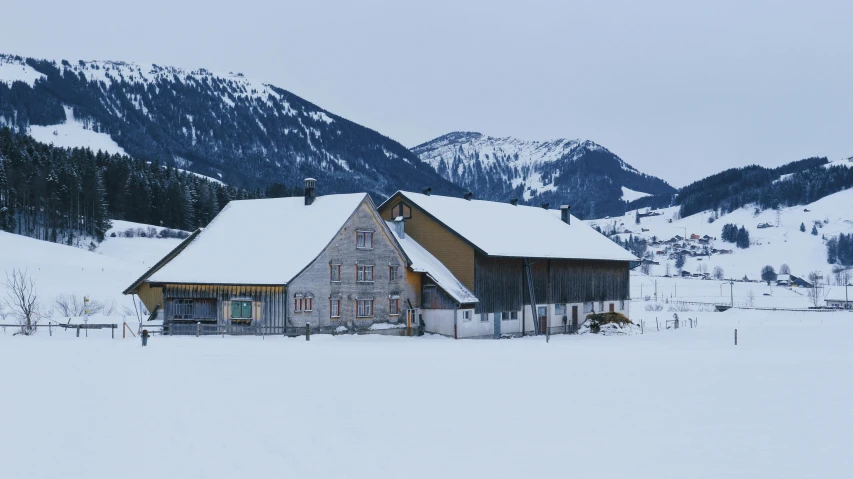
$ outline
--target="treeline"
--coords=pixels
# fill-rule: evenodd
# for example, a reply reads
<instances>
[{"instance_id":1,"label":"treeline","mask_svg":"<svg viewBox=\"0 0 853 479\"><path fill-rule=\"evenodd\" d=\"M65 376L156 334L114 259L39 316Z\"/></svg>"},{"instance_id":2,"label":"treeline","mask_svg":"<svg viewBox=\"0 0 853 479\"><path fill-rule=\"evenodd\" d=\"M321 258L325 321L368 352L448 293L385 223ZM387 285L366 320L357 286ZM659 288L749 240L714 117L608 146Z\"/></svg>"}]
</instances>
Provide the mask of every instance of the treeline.
<instances>
[{"instance_id":1,"label":"treeline","mask_svg":"<svg viewBox=\"0 0 853 479\"><path fill-rule=\"evenodd\" d=\"M836 237L829 238L826 243L827 253L827 261L831 264L837 264L845 267L849 267L853 266L853 234L845 234L841 233Z\"/></svg>"},{"instance_id":2,"label":"treeline","mask_svg":"<svg viewBox=\"0 0 853 479\"><path fill-rule=\"evenodd\" d=\"M727 224L722 227L721 239L726 242L735 243L738 248L747 249L750 245L750 239L748 231L742 225L739 229L736 224Z\"/></svg>"},{"instance_id":3,"label":"treeline","mask_svg":"<svg viewBox=\"0 0 853 479\"><path fill-rule=\"evenodd\" d=\"M60 148L40 143L25 135L12 132L9 128L0 128L0 229L48 241L78 244L82 241L101 241L110 226L110 219L120 219L190 231L205 225L232 199L247 199L267 196L268 191L239 189L212 181L154 162L150 163L121 155L112 155L81 148ZM299 192L278 184L268 188L272 196L285 196Z\"/></svg>"},{"instance_id":4,"label":"treeline","mask_svg":"<svg viewBox=\"0 0 853 479\"><path fill-rule=\"evenodd\" d=\"M627 240L621 240L618 235L614 235L609 238L617 244L630 252L639 258L642 259L647 250L648 243L645 239L631 235Z\"/></svg>"},{"instance_id":5,"label":"treeline","mask_svg":"<svg viewBox=\"0 0 853 479\"><path fill-rule=\"evenodd\" d=\"M675 204L680 206L680 215L684 217L706 210L716 210L721 214L728 213L744 206L754 204L762 209L776 208L810 203L831 194L853 187L853 169L842 166L817 167L828 163L827 158L810 158L772 169L755 166L731 169L709 177L682 188L675 200Z\"/></svg>"}]
</instances>

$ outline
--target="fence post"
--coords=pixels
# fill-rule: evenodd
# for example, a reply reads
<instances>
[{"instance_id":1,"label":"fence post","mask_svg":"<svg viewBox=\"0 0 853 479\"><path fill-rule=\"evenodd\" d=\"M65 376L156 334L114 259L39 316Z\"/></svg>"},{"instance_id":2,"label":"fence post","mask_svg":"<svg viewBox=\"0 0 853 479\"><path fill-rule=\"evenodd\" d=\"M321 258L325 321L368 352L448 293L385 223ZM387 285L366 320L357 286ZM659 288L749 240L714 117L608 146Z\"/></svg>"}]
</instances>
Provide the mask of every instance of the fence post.
<instances>
[{"instance_id":1,"label":"fence post","mask_svg":"<svg viewBox=\"0 0 853 479\"><path fill-rule=\"evenodd\" d=\"M76 337L78 337L79 339L80 333L79 335L80 331L80 327L78 323L76 330L77 329L76 333Z\"/></svg>"},{"instance_id":2,"label":"fence post","mask_svg":"<svg viewBox=\"0 0 853 479\"><path fill-rule=\"evenodd\" d=\"M52 326L50 322L48 324L49 331L49 335L52 336Z\"/></svg>"},{"instance_id":3,"label":"fence post","mask_svg":"<svg viewBox=\"0 0 853 479\"><path fill-rule=\"evenodd\" d=\"M197 322L196 335L198 338L200 335L200 322Z\"/></svg>"},{"instance_id":4,"label":"fence post","mask_svg":"<svg viewBox=\"0 0 853 479\"><path fill-rule=\"evenodd\" d=\"M659 324L657 316L656 318L656 323L657 331L659 331Z\"/></svg>"},{"instance_id":5,"label":"fence post","mask_svg":"<svg viewBox=\"0 0 853 479\"><path fill-rule=\"evenodd\" d=\"M117 328L117 324L112 324L111 333L112 333L111 336L112 336L111 339L115 339L115 329Z\"/></svg>"},{"instance_id":6,"label":"fence post","mask_svg":"<svg viewBox=\"0 0 853 479\"><path fill-rule=\"evenodd\" d=\"M310 341L310 323L307 323L306 326L306 341Z\"/></svg>"},{"instance_id":7,"label":"fence post","mask_svg":"<svg viewBox=\"0 0 853 479\"><path fill-rule=\"evenodd\" d=\"M735 329L734 332L734 341L735 347L737 344L737 329Z\"/></svg>"}]
</instances>

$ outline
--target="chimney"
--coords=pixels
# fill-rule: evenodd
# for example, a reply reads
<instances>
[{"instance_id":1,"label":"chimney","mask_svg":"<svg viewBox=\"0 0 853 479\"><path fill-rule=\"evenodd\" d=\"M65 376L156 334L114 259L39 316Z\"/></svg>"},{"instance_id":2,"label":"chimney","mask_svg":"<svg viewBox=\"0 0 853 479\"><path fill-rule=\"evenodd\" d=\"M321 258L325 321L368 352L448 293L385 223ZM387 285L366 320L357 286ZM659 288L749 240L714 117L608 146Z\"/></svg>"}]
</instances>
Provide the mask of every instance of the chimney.
<instances>
[{"instance_id":1,"label":"chimney","mask_svg":"<svg viewBox=\"0 0 853 479\"><path fill-rule=\"evenodd\" d=\"M395 224L395 228L397 236L401 239L405 238L404 224L405 220L403 216L399 216L394 219Z\"/></svg>"},{"instance_id":2,"label":"chimney","mask_svg":"<svg viewBox=\"0 0 853 479\"><path fill-rule=\"evenodd\" d=\"M316 198L315 185L316 187L316 179L312 178L305 178L304 183L304 196L305 202L303 203L307 206L312 204Z\"/></svg>"},{"instance_id":3,"label":"chimney","mask_svg":"<svg viewBox=\"0 0 853 479\"><path fill-rule=\"evenodd\" d=\"M464 199L470 201L472 196L473 196L473 192L471 192L470 190L464 193Z\"/></svg>"},{"instance_id":4,"label":"chimney","mask_svg":"<svg viewBox=\"0 0 853 479\"><path fill-rule=\"evenodd\" d=\"M517 206L519 200L517 199L519 198L513 198L510 200L510 204L514 206Z\"/></svg>"},{"instance_id":5,"label":"chimney","mask_svg":"<svg viewBox=\"0 0 853 479\"><path fill-rule=\"evenodd\" d=\"M547 210L549 208L550 204L548 203L541 203L541 206L542 208Z\"/></svg>"},{"instance_id":6,"label":"chimney","mask_svg":"<svg viewBox=\"0 0 853 479\"><path fill-rule=\"evenodd\" d=\"M570 210L571 206L569 205L563 205L560 207L561 213L561 218L563 222L570 225L570 217L571 219Z\"/></svg>"},{"instance_id":7,"label":"chimney","mask_svg":"<svg viewBox=\"0 0 853 479\"><path fill-rule=\"evenodd\" d=\"M424 195L429 196L431 191L431 187L426 187L425 189L424 187L422 191Z\"/></svg>"}]
</instances>

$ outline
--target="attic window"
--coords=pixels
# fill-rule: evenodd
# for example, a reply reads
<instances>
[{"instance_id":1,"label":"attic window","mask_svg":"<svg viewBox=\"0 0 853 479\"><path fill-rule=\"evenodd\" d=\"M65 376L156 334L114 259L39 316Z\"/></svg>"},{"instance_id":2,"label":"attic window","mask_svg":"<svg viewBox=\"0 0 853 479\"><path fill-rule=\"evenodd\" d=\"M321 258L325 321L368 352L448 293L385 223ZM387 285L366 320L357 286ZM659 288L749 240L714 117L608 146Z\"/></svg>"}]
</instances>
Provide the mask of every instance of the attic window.
<instances>
[{"instance_id":1,"label":"attic window","mask_svg":"<svg viewBox=\"0 0 853 479\"><path fill-rule=\"evenodd\" d=\"M356 245L357 249L373 249L373 231L357 231L357 241Z\"/></svg>"},{"instance_id":2,"label":"attic window","mask_svg":"<svg viewBox=\"0 0 853 479\"><path fill-rule=\"evenodd\" d=\"M392 210L392 218L402 217L405 219L412 219L411 211L411 207L403 202L399 202Z\"/></svg>"}]
</instances>

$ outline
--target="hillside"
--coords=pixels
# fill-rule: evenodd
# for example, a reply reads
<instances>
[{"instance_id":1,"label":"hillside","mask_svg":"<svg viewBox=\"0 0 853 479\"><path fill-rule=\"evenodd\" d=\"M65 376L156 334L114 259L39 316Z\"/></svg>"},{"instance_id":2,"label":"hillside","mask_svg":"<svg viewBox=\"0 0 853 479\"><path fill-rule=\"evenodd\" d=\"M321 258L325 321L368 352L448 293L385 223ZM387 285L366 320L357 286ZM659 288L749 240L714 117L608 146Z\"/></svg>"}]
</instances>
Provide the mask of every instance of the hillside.
<instances>
[{"instance_id":1,"label":"hillside","mask_svg":"<svg viewBox=\"0 0 853 479\"><path fill-rule=\"evenodd\" d=\"M655 210L660 216L642 217L640 224L636 224L634 211L622 216L588 221L606 232L615 230L623 240L635 236L647 239L667 240L675 236L688 237L694 234L701 236L707 235L713 238L709 244L711 248L732 250L732 254L713 254L709 257L687 257L684 270L697 274L704 266L710 274L715 266L722 266L726 278L740 279L746 276L751 279L759 279L761 267L771 265L778 271L783 263L789 265L792 274L805 278L814 270L823 273L824 281L832 281L832 266L828 264L824 237L828 238L841 233L850 234L853 230L853 188L824 197L807 205L780 208L777 221L777 211L770 209L761 211L756 215L754 206L743 207L720 216L711 224L707 219L716 217L716 213L707 211L680 218L678 206ZM723 225L729 223L746 227L752 244L746 249L739 249L732 243L723 242L720 238ZM667 255L653 254L665 248L649 246L653 260L661 263L651 267L651 275L664 276L668 262L671 274L676 274L675 261ZM814 224L819 226L817 236L810 234ZM768 228L756 228L763 223L770 224ZM805 232L800 231L801 223L807 228Z\"/></svg>"},{"instance_id":2,"label":"hillside","mask_svg":"<svg viewBox=\"0 0 853 479\"><path fill-rule=\"evenodd\" d=\"M445 178L473 191L478 198L501 201L516 197L530 204L548 203L552 205L571 204L575 214L588 218L625 212L625 203L647 195L672 195L676 190L661 179L641 173L605 148L590 141L561 139L549 141L526 141L511 137L497 138L473 132L453 132L415 147L411 150Z\"/></svg>"},{"instance_id":3,"label":"hillside","mask_svg":"<svg viewBox=\"0 0 853 479\"><path fill-rule=\"evenodd\" d=\"M55 299L61 295L88 296L94 300L115 306L114 315L124 315L134 308L131 298L121 294L124 289L149 268L179 244L181 239L172 238L123 237L119 234L131 228L147 230L151 228L159 232L162 228L141 224L114 220L112 228L108 231L105 239L93 253L80 248L48 242L0 231L0 299L6 298L5 273L15 269L25 270L34 281L43 307L48 316L58 316L58 312L53 310Z\"/></svg>"},{"instance_id":4,"label":"hillside","mask_svg":"<svg viewBox=\"0 0 853 479\"><path fill-rule=\"evenodd\" d=\"M98 147L113 153L125 153L139 160L158 162L222 180L233 187L258 188L275 181L297 188L307 175L318 179L324 193L363 191L382 197L398 189L418 190L430 185L436 193L458 194L462 190L447 181L400 144L376 132L338 116L279 87L249 79L238 73L215 74L203 69L190 71L172 67L108 61L55 61L0 55L0 125L10 126L57 145Z\"/></svg>"}]
</instances>

